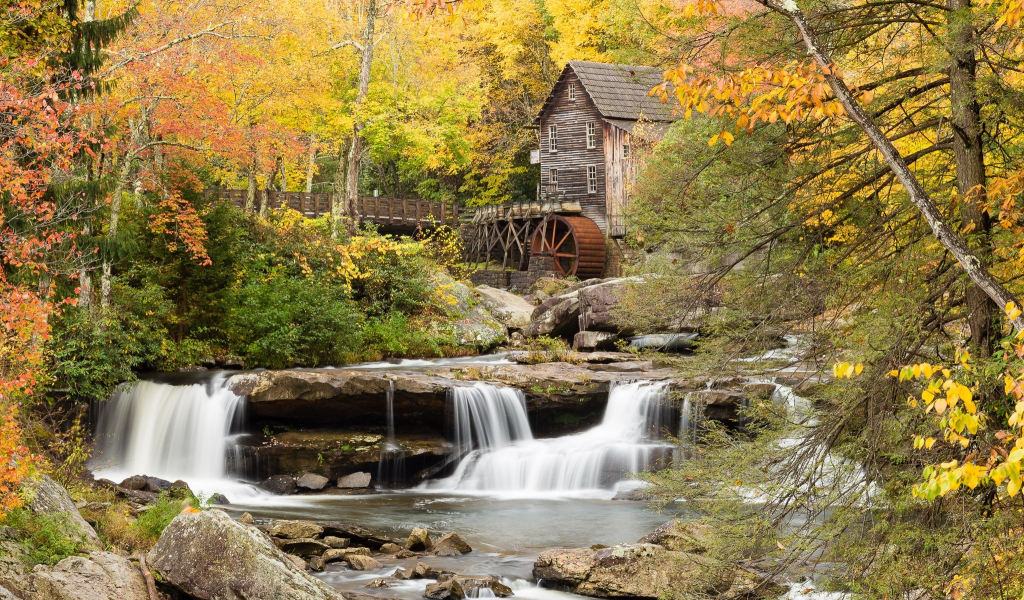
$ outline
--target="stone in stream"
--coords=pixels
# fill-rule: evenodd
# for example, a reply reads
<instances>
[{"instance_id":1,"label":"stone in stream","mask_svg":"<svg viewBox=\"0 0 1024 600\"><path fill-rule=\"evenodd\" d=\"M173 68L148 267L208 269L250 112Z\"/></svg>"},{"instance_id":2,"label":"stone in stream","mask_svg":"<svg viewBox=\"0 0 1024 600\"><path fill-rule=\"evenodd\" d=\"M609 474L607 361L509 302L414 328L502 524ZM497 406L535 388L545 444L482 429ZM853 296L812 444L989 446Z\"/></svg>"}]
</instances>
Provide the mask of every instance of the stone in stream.
<instances>
[{"instance_id":1,"label":"stone in stream","mask_svg":"<svg viewBox=\"0 0 1024 600\"><path fill-rule=\"evenodd\" d=\"M323 529L324 536L333 536L350 539L352 544L362 545L374 549L378 549L384 544L394 542L391 539L379 533L357 525L335 522L317 522Z\"/></svg>"},{"instance_id":2,"label":"stone in stream","mask_svg":"<svg viewBox=\"0 0 1024 600\"><path fill-rule=\"evenodd\" d=\"M366 472L356 472L339 478L337 482L337 487L344 489L356 489L369 487L371 482L371 474Z\"/></svg>"},{"instance_id":3,"label":"stone in stream","mask_svg":"<svg viewBox=\"0 0 1024 600\"><path fill-rule=\"evenodd\" d=\"M369 556L370 554L370 550L366 548L347 548L343 549L328 549L321 555L326 563L346 560L348 556L356 555Z\"/></svg>"},{"instance_id":4,"label":"stone in stream","mask_svg":"<svg viewBox=\"0 0 1024 600\"><path fill-rule=\"evenodd\" d=\"M556 549L543 552L534 564L533 575L537 579L578 594L603 598L638 598L653 599L667 597L716 596L731 588L737 576L737 570L733 567L693 553L669 551L662 546L651 544L635 544L596 549Z\"/></svg>"},{"instance_id":5,"label":"stone in stream","mask_svg":"<svg viewBox=\"0 0 1024 600\"><path fill-rule=\"evenodd\" d=\"M425 551L430 549L433 545L430 539L428 529L417 527L412 530L405 545L405 548L411 551Z\"/></svg>"},{"instance_id":6,"label":"stone in stream","mask_svg":"<svg viewBox=\"0 0 1024 600\"><path fill-rule=\"evenodd\" d=\"M389 588L391 587L387 580L383 578L375 578L365 585L364 587L369 588Z\"/></svg>"},{"instance_id":7,"label":"stone in stream","mask_svg":"<svg viewBox=\"0 0 1024 600\"><path fill-rule=\"evenodd\" d=\"M230 503L228 498L222 494L218 493L214 493L209 499L209 503L216 505L229 505Z\"/></svg>"},{"instance_id":8,"label":"stone in stream","mask_svg":"<svg viewBox=\"0 0 1024 600\"><path fill-rule=\"evenodd\" d=\"M323 542L333 549L341 549L348 548L350 544L350 540L347 538L342 538L334 536L327 536L323 538Z\"/></svg>"},{"instance_id":9,"label":"stone in stream","mask_svg":"<svg viewBox=\"0 0 1024 600\"><path fill-rule=\"evenodd\" d=\"M380 547L379 551L384 554L396 554L402 551L402 547L400 545L393 543L386 543Z\"/></svg>"},{"instance_id":10,"label":"stone in stream","mask_svg":"<svg viewBox=\"0 0 1024 600\"><path fill-rule=\"evenodd\" d=\"M288 600L345 600L342 595L306 573L304 560L290 557L275 547L267 536L254 527L236 522L219 509L199 512L186 511L180 514L170 523L148 555L150 567L160 575L162 582L200 600L237 598ZM296 562L303 563L300 569Z\"/></svg>"},{"instance_id":11,"label":"stone in stream","mask_svg":"<svg viewBox=\"0 0 1024 600\"><path fill-rule=\"evenodd\" d=\"M461 600L466 597L465 593L460 584L453 579L448 581L435 583L427 585L424 591L423 596L429 600Z\"/></svg>"},{"instance_id":12,"label":"stone in stream","mask_svg":"<svg viewBox=\"0 0 1024 600\"><path fill-rule=\"evenodd\" d=\"M145 477L137 475L123 479L119 486L128 490L134 490L139 491L146 490L147 484Z\"/></svg>"},{"instance_id":13,"label":"stone in stream","mask_svg":"<svg viewBox=\"0 0 1024 600\"><path fill-rule=\"evenodd\" d=\"M714 538L714 529L711 525L695 520L680 520L676 519L665 523L649 534L641 538L637 543L644 544L656 544L669 550L702 554L707 552L708 547L707 540Z\"/></svg>"},{"instance_id":14,"label":"stone in stream","mask_svg":"<svg viewBox=\"0 0 1024 600\"><path fill-rule=\"evenodd\" d=\"M324 532L324 528L312 521L296 520L274 520L270 525L268 532L273 537L294 539L303 538L317 538Z\"/></svg>"},{"instance_id":15,"label":"stone in stream","mask_svg":"<svg viewBox=\"0 0 1024 600\"><path fill-rule=\"evenodd\" d=\"M329 482L328 478L318 474L307 472L296 478L295 483L298 489L299 488L317 491L324 489Z\"/></svg>"},{"instance_id":16,"label":"stone in stream","mask_svg":"<svg viewBox=\"0 0 1024 600\"><path fill-rule=\"evenodd\" d=\"M172 482L160 478L149 476L143 476L146 482L145 490L156 493L171 491Z\"/></svg>"},{"instance_id":17,"label":"stone in stream","mask_svg":"<svg viewBox=\"0 0 1024 600\"><path fill-rule=\"evenodd\" d=\"M73 556L64 559L53 566L39 565L34 568L31 575L31 582L34 592L30 597L36 600L99 600L103 599L132 600L150 600L146 584L138 568L127 559L109 552L92 552L89 557ZM0 592L0 598L5 597Z\"/></svg>"},{"instance_id":18,"label":"stone in stream","mask_svg":"<svg viewBox=\"0 0 1024 600\"><path fill-rule=\"evenodd\" d=\"M489 590L496 597L502 598L512 596L513 592L511 588L503 584L496 577L482 577L458 576L453 578L453 581L459 584L466 596L472 598L477 598L481 597L480 590Z\"/></svg>"},{"instance_id":19,"label":"stone in stream","mask_svg":"<svg viewBox=\"0 0 1024 600\"><path fill-rule=\"evenodd\" d=\"M302 556L308 556L321 555L330 550L329 546L316 539L310 538L283 539L274 537L276 538L271 538L276 546L283 551L293 555Z\"/></svg>"},{"instance_id":20,"label":"stone in stream","mask_svg":"<svg viewBox=\"0 0 1024 600\"><path fill-rule=\"evenodd\" d=\"M177 480L170 484L169 490L172 495L189 497L187 496L194 496L194 494L187 483L182 480Z\"/></svg>"},{"instance_id":21,"label":"stone in stream","mask_svg":"<svg viewBox=\"0 0 1024 600\"><path fill-rule=\"evenodd\" d=\"M310 556L307 563L309 569L315 571L319 572L324 570L326 564L322 557L323 556Z\"/></svg>"},{"instance_id":22,"label":"stone in stream","mask_svg":"<svg viewBox=\"0 0 1024 600\"><path fill-rule=\"evenodd\" d=\"M287 495L294 494L296 490L295 478L287 475L276 475L268 478L259 484L258 487L272 493L282 495Z\"/></svg>"},{"instance_id":23,"label":"stone in stream","mask_svg":"<svg viewBox=\"0 0 1024 600\"><path fill-rule=\"evenodd\" d=\"M458 533L452 532L445 535L434 543L430 551L431 554L441 556L456 556L473 551L472 548Z\"/></svg>"},{"instance_id":24,"label":"stone in stream","mask_svg":"<svg viewBox=\"0 0 1024 600\"><path fill-rule=\"evenodd\" d=\"M383 567L382 563L369 556L355 554L345 556L345 560L351 569L361 571L369 571L382 569Z\"/></svg>"},{"instance_id":25,"label":"stone in stream","mask_svg":"<svg viewBox=\"0 0 1024 600\"><path fill-rule=\"evenodd\" d=\"M244 512L239 518L239 522L248 525L255 525L255 521L252 515L248 512Z\"/></svg>"}]
</instances>

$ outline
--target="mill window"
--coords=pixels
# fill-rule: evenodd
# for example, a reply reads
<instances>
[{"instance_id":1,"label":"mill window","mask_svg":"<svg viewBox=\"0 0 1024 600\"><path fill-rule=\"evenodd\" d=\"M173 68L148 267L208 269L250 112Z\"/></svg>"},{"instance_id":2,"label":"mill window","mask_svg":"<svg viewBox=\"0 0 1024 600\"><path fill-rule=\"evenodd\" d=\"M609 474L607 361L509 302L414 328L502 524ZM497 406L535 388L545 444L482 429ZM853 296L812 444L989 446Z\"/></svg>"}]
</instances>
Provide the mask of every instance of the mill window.
<instances>
[{"instance_id":1,"label":"mill window","mask_svg":"<svg viewBox=\"0 0 1024 600\"><path fill-rule=\"evenodd\" d=\"M549 152L554 153L558 151L558 143L557 126L551 125L549 128Z\"/></svg>"},{"instance_id":2,"label":"mill window","mask_svg":"<svg viewBox=\"0 0 1024 600\"><path fill-rule=\"evenodd\" d=\"M594 165L587 166L587 171L588 193L593 194L597 193L597 167Z\"/></svg>"},{"instance_id":3,"label":"mill window","mask_svg":"<svg viewBox=\"0 0 1024 600\"><path fill-rule=\"evenodd\" d=\"M558 169L552 167L549 171L549 183L551 187L557 190L558 186Z\"/></svg>"},{"instance_id":4,"label":"mill window","mask_svg":"<svg viewBox=\"0 0 1024 600\"><path fill-rule=\"evenodd\" d=\"M587 148L590 149L596 148L596 126L594 122L587 122Z\"/></svg>"},{"instance_id":5,"label":"mill window","mask_svg":"<svg viewBox=\"0 0 1024 600\"><path fill-rule=\"evenodd\" d=\"M574 83L568 83L568 96L570 101L576 101L576 89Z\"/></svg>"}]
</instances>

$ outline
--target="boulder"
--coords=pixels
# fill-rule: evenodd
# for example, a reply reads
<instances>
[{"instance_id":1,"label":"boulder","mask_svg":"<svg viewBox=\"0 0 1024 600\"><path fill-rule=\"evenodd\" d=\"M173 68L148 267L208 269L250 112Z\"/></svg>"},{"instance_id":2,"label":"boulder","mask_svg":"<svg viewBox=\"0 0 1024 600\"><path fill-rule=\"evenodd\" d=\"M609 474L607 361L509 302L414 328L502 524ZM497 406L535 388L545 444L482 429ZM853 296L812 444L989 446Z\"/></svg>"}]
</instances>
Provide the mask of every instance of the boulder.
<instances>
[{"instance_id":1,"label":"boulder","mask_svg":"<svg viewBox=\"0 0 1024 600\"><path fill-rule=\"evenodd\" d=\"M629 338L629 344L631 348L644 349L666 352L674 352L691 351L694 347L694 342L698 335L694 333L671 333L667 334L650 334L637 336Z\"/></svg>"},{"instance_id":2,"label":"boulder","mask_svg":"<svg viewBox=\"0 0 1024 600\"><path fill-rule=\"evenodd\" d=\"M543 335L558 335L569 329L578 329L579 302L578 294L574 293L569 294L556 296L548 299L535 308L531 316L531 322L523 331L524 335L533 337Z\"/></svg>"},{"instance_id":3,"label":"boulder","mask_svg":"<svg viewBox=\"0 0 1024 600\"><path fill-rule=\"evenodd\" d=\"M296 492L295 478L287 475L276 475L268 478L259 484L258 487L272 493L282 495L289 495Z\"/></svg>"},{"instance_id":4,"label":"boulder","mask_svg":"<svg viewBox=\"0 0 1024 600\"><path fill-rule=\"evenodd\" d=\"M580 331L575 334L573 340L573 346L574 350L582 351L603 350L614 350L615 343L620 337L615 333L600 331Z\"/></svg>"},{"instance_id":5,"label":"boulder","mask_svg":"<svg viewBox=\"0 0 1024 600\"><path fill-rule=\"evenodd\" d=\"M429 600L460 600L465 599L466 595L460 584L453 579L448 581L429 584L425 588L423 596Z\"/></svg>"},{"instance_id":6,"label":"boulder","mask_svg":"<svg viewBox=\"0 0 1024 600\"><path fill-rule=\"evenodd\" d=\"M380 547L379 551L384 554L397 554L403 550L401 546L397 544L391 543L386 543Z\"/></svg>"},{"instance_id":7,"label":"boulder","mask_svg":"<svg viewBox=\"0 0 1024 600\"><path fill-rule=\"evenodd\" d=\"M171 490L172 482L160 478L148 476L143 476L146 482L145 492L146 491L157 493L169 491Z\"/></svg>"},{"instance_id":8,"label":"boulder","mask_svg":"<svg viewBox=\"0 0 1024 600\"><path fill-rule=\"evenodd\" d=\"M521 297L506 291L490 287L485 285L477 286L476 291L481 303L494 318L508 328L520 330L529 325L535 307Z\"/></svg>"},{"instance_id":9,"label":"boulder","mask_svg":"<svg viewBox=\"0 0 1024 600\"><path fill-rule=\"evenodd\" d=\"M357 472L345 476L338 479L337 484L338 488L348 489L365 488L369 487L371 482L372 477L370 473L364 472Z\"/></svg>"},{"instance_id":10,"label":"boulder","mask_svg":"<svg viewBox=\"0 0 1024 600\"><path fill-rule=\"evenodd\" d=\"M379 533L357 525L334 522L317 522L323 529L324 536L333 536L351 539L351 543L365 546L372 549L379 549L384 544L394 542L391 539Z\"/></svg>"},{"instance_id":11,"label":"boulder","mask_svg":"<svg viewBox=\"0 0 1024 600\"><path fill-rule=\"evenodd\" d=\"M628 362L619 362L604 364L592 364L587 366L588 369L596 371L629 373L649 371L654 368L652 361L630 361Z\"/></svg>"},{"instance_id":12,"label":"boulder","mask_svg":"<svg viewBox=\"0 0 1024 600\"><path fill-rule=\"evenodd\" d=\"M318 474L307 472L296 478L295 483L298 488L318 491L324 489L329 482L328 478Z\"/></svg>"},{"instance_id":13,"label":"boulder","mask_svg":"<svg viewBox=\"0 0 1024 600\"><path fill-rule=\"evenodd\" d=\"M375 578L365 585L364 587L369 588L389 588L391 587L387 580L383 578Z\"/></svg>"},{"instance_id":14,"label":"boulder","mask_svg":"<svg viewBox=\"0 0 1024 600\"><path fill-rule=\"evenodd\" d=\"M125 479L118 485L121 487L128 490L138 490L136 491L146 490L148 483L144 476L136 475Z\"/></svg>"},{"instance_id":15,"label":"boulder","mask_svg":"<svg viewBox=\"0 0 1024 600\"><path fill-rule=\"evenodd\" d=\"M477 598L481 597L480 590L489 590L494 597L502 598L514 595L511 588L503 584L496 577L481 577L459 576L452 580L459 584L467 597L473 598Z\"/></svg>"},{"instance_id":16,"label":"boulder","mask_svg":"<svg viewBox=\"0 0 1024 600\"><path fill-rule=\"evenodd\" d=\"M366 548L346 548L344 549L329 549L323 552L322 556L325 562L327 563L345 560L350 556L358 555L363 556L370 556L370 551Z\"/></svg>"},{"instance_id":17,"label":"boulder","mask_svg":"<svg viewBox=\"0 0 1024 600\"><path fill-rule=\"evenodd\" d=\"M435 542L430 550L431 554L443 556L454 556L464 554L472 551L472 547L458 534L454 532L445 535Z\"/></svg>"},{"instance_id":18,"label":"boulder","mask_svg":"<svg viewBox=\"0 0 1024 600\"><path fill-rule=\"evenodd\" d=\"M53 566L37 565L33 570L31 579L34 590L33 600L149 600L148 589L138 567L125 558L109 552L92 552L89 557L73 556L64 559Z\"/></svg>"},{"instance_id":19,"label":"boulder","mask_svg":"<svg viewBox=\"0 0 1024 600\"><path fill-rule=\"evenodd\" d=\"M272 538L275 545L283 551L289 554L297 556L317 556L323 554L331 548L317 539L309 538L285 539L279 538Z\"/></svg>"},{"instance_id":20,"label":"boulder","mask_svg":"<svg viewBox=\"0 0 1024 600\"><path fill-rule=\"evenodd\" d=\"M483 307L478 306L472 308L466 316L451 323L452 332L458 344L475 348L482 351L490 350L507 339L507 328L497 320Z\"/></svg>"},{"instance_id":21,"label":"boulder","mask_svg":"<svg viewBox=\"0 0 1024 600\"><path fill-rule=\"evenodd\" d=\"M173 495L186 496L194 496L194 494L187 483L182 480L177 480L171 484L169 490Z\"/></svg>"},{"instance_id":22,"label":"boulder","mask_svg":"<svg viewBox=\"0 0 1024 600\"><path fill-rule=\"evenodd\" d=\"M268 531L269 535L280 538L296 539L303 538L317 538L324 532L324 528L316 523L311 521L297 520L274 520L270 525Z\"/></svg>"},{"instance_id":23,"label":"boulder","mask_svg":"<svg viewBox=\"0 0 1024 600\"><path fill-rule=\"evenodd\" d=\"M35 513L43 513L62 517L67 520L70 527L66 532L70 535L77 535L82 545L82 550L102 550L102 544L94 529L81 515L67 491L47 475L43 474L26 482L23 487L28 497L27 507Z\"/></svg>"},{"instance_id":24,"label":"boulder","mask_svg":"<svg viewBox=\"0 0 1024 600\"><path fill-rule=\"evenodd\" d=\"M350 540L347 538L341 538L334 536L326 536L322 541L332 549L341 549L348 548L350 544Z\"/></svg>"},{"instance_id":25,"label":"boulder","mask_svg":"<svg viewBox=\"0 0 1024 600\"><path fill-rule=\"evenodd\" d=\"M427 529L417 527L412 530L405 545L405 548L411 551L423 551L430 550L433 545Z\"/></svg>"},{"instance_id":26,"label":"boulder","mask_svg":"<svg viewBox=\"0 0 1024 600\"><path fill-rule=\"evenodd\" d=\"M714 596L730 588L735 577L735 567L719 564L698 554L670 551L655 544L638 544L596 549L557 549L543 552L534 564L533 576L547 585L559 587L578 594L604 598L644 598Z\"/></svg>"},{"instance_id":27,"label":"boulder","mask_svg":"<svg viewBox=\"0 0 1024 600\"><path fill-rule=\"evenodd\" d=\"M309 556L307 563L307 567L311 570L319 572L325 570L326 563L321 556Z\"/></svg>"},{"instance_id":28,"label":"boulder","mask_svg":"<svg viewBox=\"0 0 1024 600\"><path fill-rule=\"evenodd\" d=\"M614 322L614 309L618 304L622 293L630 281L639 281L639 277L631 279L615 279L586 287L579 290L579 326L581 331L599 331L630 334L630 330L623 332Z\"/></svg>"},{"instance_id":29,"label":"boulder","mask_svg":"<svg viewBox=\"0 0 1024 600\"><path fill-rule=\"evenodd\" d=\"M637 543L644 544L654 544L664 547L668 550L702 554L708 551L708 541L715 536L714 528L709 524L695 520L682 520L676 519L664 523L651 533L641 538Z\"/></svg>"},{"instance_id":30,"label":"boulder","mask_svg":"<svg viewBox=\"0 0 1024 600\"><path fill-rule=\"evenodd\" d=\"M30 580L30 574L26 572L25 565L21 559L23 548L15 541L8 539L0 539L0 587L5 588L18 598L27 598L31 587ZM6 599L1 592L0 599Z\"/></svg>"},{"instance_id":31,"label":"boulder","mask_svg":"<svg viewBox=\"0 0 1024 600\"><path fill-rule=\"evenodd\" d=\"M255 525L255 521L252 515L248 512L244 512L239 518L239 522L249 525Z\"/></svg>"},{"instance_id":32,"label":"boulder","mask_svg":"<svg viewBox=\"0 0 1024 600\"><path fill-rule=\"evenodd\" d=\"M224 495L219 493L215 493L210 496L209 501L211 504L218 505L229 505L230 503L229 499Z\"/></svg>"},{"instance_id":33,"label":"boulder","mask_svg":"<svg viewBox=\"0 0 1024 600\"><path fill-rule=\"evenodd\" d=\"M346 562L351 569L361 571L369 571L382 569L383 565L375 559L369 556L354 554L345 557Z\"/></svg>"},{"instance_id":34,"label":"boulder","mask_svg":"<svg viewBox=\"0 0 1024 600\"><path fill-rule=\"evenodd\" d=\"M199 600L242 598L254 600L344 600L343 596L298 567L289 556L275 547L268 537L255 527L237 523L219 509L199 512L185 511L173 519L148 555L150 565L161 577L162 581Z\"/></svg>"}]
</instances>

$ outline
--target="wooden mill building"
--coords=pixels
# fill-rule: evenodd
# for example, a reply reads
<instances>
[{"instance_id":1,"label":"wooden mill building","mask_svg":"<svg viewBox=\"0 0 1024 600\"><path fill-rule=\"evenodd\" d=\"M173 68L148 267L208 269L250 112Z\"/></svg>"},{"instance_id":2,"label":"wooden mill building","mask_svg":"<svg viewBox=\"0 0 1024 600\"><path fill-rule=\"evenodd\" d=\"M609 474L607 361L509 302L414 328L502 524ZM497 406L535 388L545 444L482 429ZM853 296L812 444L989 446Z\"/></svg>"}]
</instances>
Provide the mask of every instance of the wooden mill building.
<instances>
[{"instance_id":1,"label":"wooden mill building","mask_svg":"<svg viewBox=\"0 0 1024 600\"><path fill-rule=\"evenodd\" d=\"M620 253L616 239L625 236L623 216L639 168L647 151L664 136L675 117L672 103L664 103L648 93L662 82L662 71L658 68L571 60L564 68L534 121L539 133L539 148L534 153L534 162L541 165L541 188L536 203L488 206L476 210L467 245L467 261L479 264L501 263L501 271L481 272L480 282L522 287L540 275L576 276L582 278L617 274ZM508 275L507 268L529 272Z\"/></svg>"},{"instance_id":2,"label":"wooden mill building","mask_svg":"<svg viewBox=\"0 0 1024 600\"><path fill-rule=\"evenodd\" d=\"M621 237L624 233L621 217L642 156L643 150L661 139L674 119L673 104L661 102L659 98L649 95L650 90L662 82L662 71L658 68L578 61L570 61L563 70L535 120L540 132L540 149L541 181L547 194L556 194L559 199L578 202L586 216L595 222L602 232L611 237Z\"/></svg>"}]
</instances>

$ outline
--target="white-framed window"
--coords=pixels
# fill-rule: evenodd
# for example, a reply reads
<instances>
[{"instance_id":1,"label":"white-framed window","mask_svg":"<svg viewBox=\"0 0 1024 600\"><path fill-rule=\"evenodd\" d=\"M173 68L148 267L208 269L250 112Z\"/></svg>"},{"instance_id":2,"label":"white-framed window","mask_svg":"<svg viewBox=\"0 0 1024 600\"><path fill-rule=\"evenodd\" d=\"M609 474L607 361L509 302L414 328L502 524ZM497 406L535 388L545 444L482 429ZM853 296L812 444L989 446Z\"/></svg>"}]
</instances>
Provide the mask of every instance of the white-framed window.
<instances>
[{"instance_id":1,"label":"white-framed window","mask_svg":"<svg viewBox=\"0 0 1024 600\"><path fill-rule=\"evenodd\" d=\"M549 125L549 152L554 153L558 151L558 142L557 125Z\"/></svg>"},{"instance_id":2,"label":"white-framed window","mask_svg":"<svg viewBox=\"0 0 1024 600\"><path fill-rule=\"evenodd\" d=\"M630 145L625 143L622 147L622 154L624 159L626 159L630 158Z\"/></svg>"},{"instance_id":3,"label":"white-framed window","mask_svg":"<svg viewBox=\"0 0 1024 600\"><path fill-rule=\"evenodd\" d=\"M588 193L593 194L597 193L597 165L587 165L587 177Z\"/></svg>"},{"instance_id":4,"label":"white-framed window","mask_svg":"<svg viewBox=\"0 0 1024 600\"><path fill-rule=\"evenodd\" d=\"M589 122L586 124L587 130L587 134L586 138L587 148L592 149L596 148L596 124L593 122Z\"/></svg>"},{"instance_id":5,"label":"white-framed window","mask_svg":"<svg viewBox=\"0 0 1024 600\"><path fill-rule=\"evenodd\" d=\"M557 190L558 184L558 169L554 168L550 168L548 171L548 182L553 188Z\"/></svg>"},{"instance_id":6,"label":"white-framed window","mask_svg":"<svg viewBox=\"0 0 1024 600\"><path fill-rule=\"evenodd\" d=\"M568 85L568 97L570 101L576 101L576 90L575 83L570 82Z\"/></svg>"}]
</instances>

